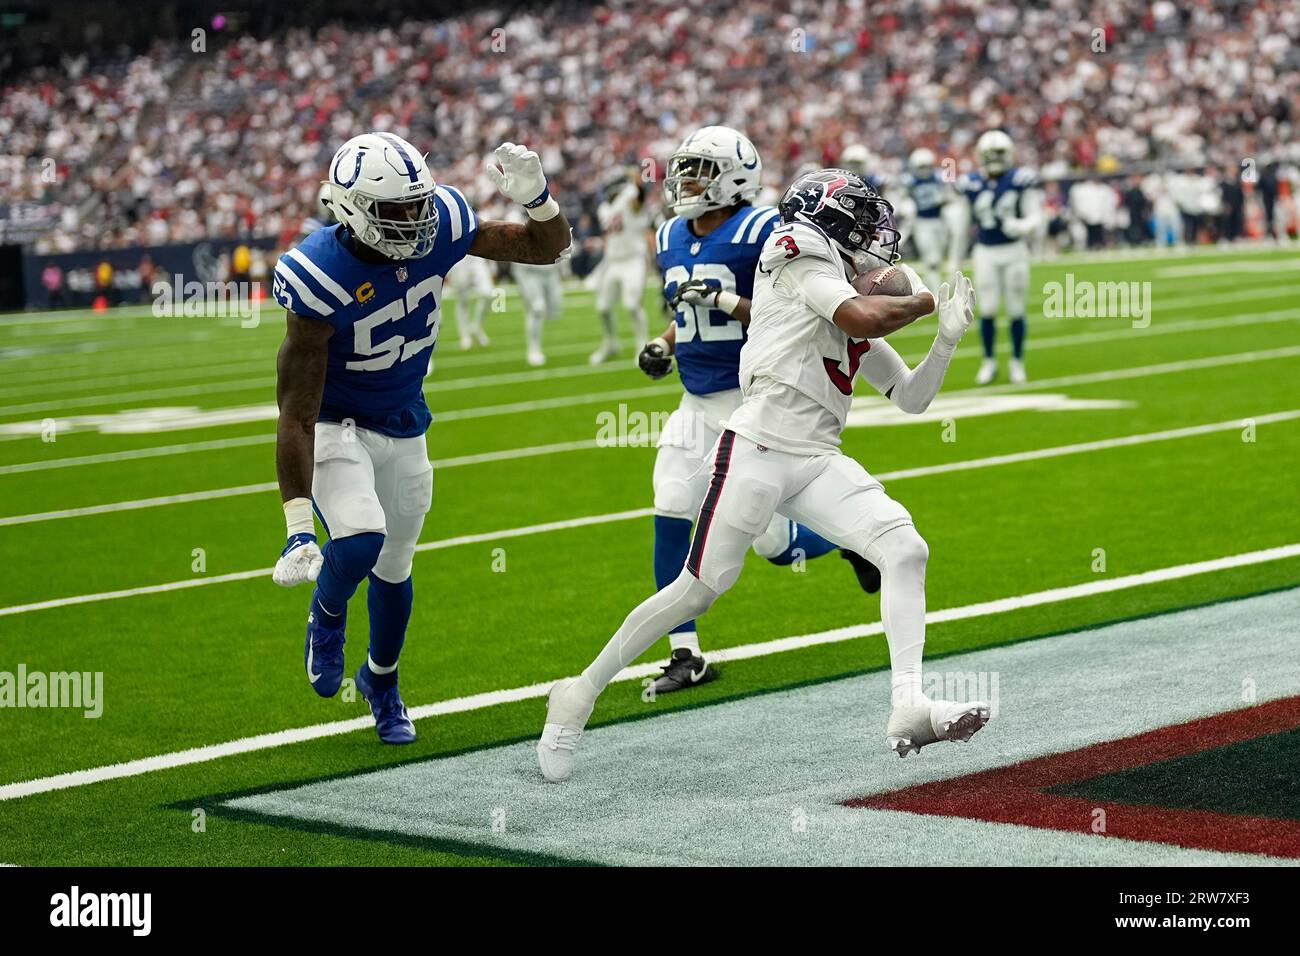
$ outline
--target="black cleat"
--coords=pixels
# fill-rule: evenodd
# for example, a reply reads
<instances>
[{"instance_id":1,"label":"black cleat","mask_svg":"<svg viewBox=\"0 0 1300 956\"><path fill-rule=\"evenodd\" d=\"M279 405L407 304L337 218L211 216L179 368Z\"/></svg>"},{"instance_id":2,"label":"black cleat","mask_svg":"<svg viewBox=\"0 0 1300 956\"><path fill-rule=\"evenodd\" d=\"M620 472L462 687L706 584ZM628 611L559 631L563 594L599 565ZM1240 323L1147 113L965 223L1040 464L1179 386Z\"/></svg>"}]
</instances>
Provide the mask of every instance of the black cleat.
<instances>
[{"instance_id":1,"label":"black cleat","mask_svg":"<svg viewBox=\"0 0 1300 956\"><path fill-rule=\"evenodd\" d=\"M847 549L841 548L840 552L842 557L851 563L861 588L868 594L875 594L881 589L881 575L879 569L867 559Z\"/></svg>"},{"instance_id":2,"label":"black cleat","mask_svg":"<svg viewBox=\"0 0 1300 956\"><path fill-rule=\"evenodd\" d=\"M719 673L700 656L694 656L688 647L674 649L669 663L663 667L664 673L656 679L653 686L656 694L686 689L715 680Z\"/></svg>"}]
</instances>

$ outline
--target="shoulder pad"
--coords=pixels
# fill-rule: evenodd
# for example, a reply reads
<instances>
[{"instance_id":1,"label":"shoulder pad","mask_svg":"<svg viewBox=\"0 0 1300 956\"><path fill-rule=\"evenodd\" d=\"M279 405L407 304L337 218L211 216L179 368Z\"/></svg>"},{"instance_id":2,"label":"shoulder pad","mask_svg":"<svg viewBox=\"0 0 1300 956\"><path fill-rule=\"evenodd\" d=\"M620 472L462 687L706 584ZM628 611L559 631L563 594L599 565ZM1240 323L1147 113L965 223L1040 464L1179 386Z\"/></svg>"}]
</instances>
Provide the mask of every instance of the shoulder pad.
<instances>
[{"instance_id":1,"label":"shoulder pad","mask_svg":"<svg viewBox=\"0 0 1300 956\"><path fill-rule=\"evenodd\" d=\"M1022 189L1036 187L1038 184L1038 178L1036 173L1033 169L1025 168L1018 168L1013 171L1012 181L1013 185Z\"/></svg>"},{"instance_id":2,"label":"shoulder pad","mask_svg":"<svg viewBox=\"0 0 1300 956\"><path fill-rule=\"evenodd\" d=\"M823 233L815 227L801 221L777 225L764 243L759 259L759 267L769 273L797 259L818 258L839 265L839 256Z\"/></svg>"},{"instance_id":3,"label":"shoulder pad","mask_svg":"<svg viewBox=\"0 0 1300 956\"><path fill-rule=\"evenodd\" d=\"M780 215L777 209L771 206L755 206L742 215L738 214L739 220L730 238L731 244L754 244L764 239L772 227L780 225Z\"/></svg>"}]
</instances>

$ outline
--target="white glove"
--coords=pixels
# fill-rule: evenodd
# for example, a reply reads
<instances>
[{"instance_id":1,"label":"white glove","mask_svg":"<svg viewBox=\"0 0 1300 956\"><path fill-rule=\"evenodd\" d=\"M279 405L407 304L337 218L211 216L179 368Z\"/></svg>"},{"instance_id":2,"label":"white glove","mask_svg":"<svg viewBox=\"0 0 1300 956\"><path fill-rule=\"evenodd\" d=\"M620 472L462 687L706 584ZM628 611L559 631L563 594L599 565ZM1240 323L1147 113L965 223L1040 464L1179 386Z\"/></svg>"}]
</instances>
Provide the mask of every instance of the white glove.
<instances>
[{"instance_id":1,"label":"white glove","mask_svg":"<svg viewBox=\"0 0 1300 956\"><path fill-rule=\"evenodd\" d=\"M523 205L528 209L536 208L546 202L549 197L546 178L543 172L539 155L525 146L511 143L504 143L494 151L493 158L486 162L486 172L500 191L510 199Z\"/></svg>"},{"instance_id":2,"label":"white glove","mask_svg":"<svg viewBox=\"0 0 1300 956\"><path fill-rule=\"evenodd\" d=\"M272 577L275 583L284 587L292 587L305 581L317 581L323 562L323 556L314 534L299 533L291 536L275 566Z\"/></svg>"},{"instance_id":3,"label":"white glove","mask_svg":"<svg viewBox=\"0 0 1300 956\"><path fill-rule=\"evenodd\" d=\"M926 285L918 273L909 264L900 261L897 266L904 274L908 279L911 285L911 295L917 295L928 294L933 299L937 300L933 293Z\"/></svg>"},{"instance_id":4,"label":"white glove","mask_svg":"<svg viewBox=\"0 0 1300 956\"><path fill-rule=\"evenodd\" d=\"M939 329L939 336L946 342L955 346L960 340L973 321L975 301L975 296L971 279L959 272L955 272L949 282L944 282L940 287L937 306Z\"/></svg>"},{"instance_id":5,"label":"white glove","mask_svg":"<svg viewBox=\"0 0 1300 956\"><path fill-rule=\"evenodd\" d=\"M1014 239L1023 238L1033 232L1035 223L1030 219L1026 218L1011 218L1003 221L1001 224L1002 231L1009 237Z\"/></svg>"}]
</instances>

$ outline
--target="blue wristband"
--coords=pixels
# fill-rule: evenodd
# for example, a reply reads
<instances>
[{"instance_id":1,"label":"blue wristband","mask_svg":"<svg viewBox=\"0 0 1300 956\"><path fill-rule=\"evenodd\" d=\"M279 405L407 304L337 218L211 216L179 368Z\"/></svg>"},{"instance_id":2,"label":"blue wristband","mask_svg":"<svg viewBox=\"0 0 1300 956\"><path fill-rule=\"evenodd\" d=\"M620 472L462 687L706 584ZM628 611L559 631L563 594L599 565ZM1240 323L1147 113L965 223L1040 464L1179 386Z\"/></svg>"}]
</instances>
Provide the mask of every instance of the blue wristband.
<instances>
[{"instance_id":1,"label":"blue wristband","mask_svg":"<svg viewBox=\"0 0 1300 956\"><path fill-rule=\"evenodd\" d=\"M532 209L544 204L550 197L548 182L544 187L542 193L534 200L523 204L525 208Z\"/></svg>"},{"instance_id":2,"label":"blue wristband","mask_svg":"<svg viewBox=\"0 0 1300 956\"><path fill-rule=\"evenodd\" d=\"M297 533L290 537L282 553L282 557L291 551L309 542L314 542L317 540L315 534L307 533Z\"/></svg>"}]
</instances>

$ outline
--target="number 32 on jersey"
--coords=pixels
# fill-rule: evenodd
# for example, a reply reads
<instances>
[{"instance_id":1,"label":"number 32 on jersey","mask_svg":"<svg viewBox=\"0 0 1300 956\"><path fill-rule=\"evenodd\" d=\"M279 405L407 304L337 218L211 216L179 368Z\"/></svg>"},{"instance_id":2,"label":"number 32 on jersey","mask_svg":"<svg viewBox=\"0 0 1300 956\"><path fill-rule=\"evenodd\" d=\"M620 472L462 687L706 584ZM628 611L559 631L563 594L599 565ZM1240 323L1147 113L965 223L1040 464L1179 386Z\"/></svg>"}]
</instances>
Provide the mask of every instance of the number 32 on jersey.
<instances>
[{"instance_id":1,"label":"number 32 on jersey","mask_svg":"<svg viewBox=\"0 0 1300 956\"><path fill-rule=\"evenodd\" d=\"M739 320L720 310L683 302L678 306L677 319L678 328L677 337L678 342L692 341L697 337L703 341L717 341L738 340L743 338L744 332ZM664 271L665 291L692 279L700 279L713 282L725 291L736 292L736 280L733 271L724 264L703 262L695 264L691 270L681 265L675 265Z\"/></svg>"}]
</instances>

